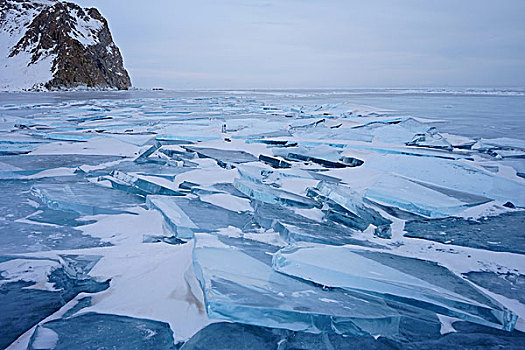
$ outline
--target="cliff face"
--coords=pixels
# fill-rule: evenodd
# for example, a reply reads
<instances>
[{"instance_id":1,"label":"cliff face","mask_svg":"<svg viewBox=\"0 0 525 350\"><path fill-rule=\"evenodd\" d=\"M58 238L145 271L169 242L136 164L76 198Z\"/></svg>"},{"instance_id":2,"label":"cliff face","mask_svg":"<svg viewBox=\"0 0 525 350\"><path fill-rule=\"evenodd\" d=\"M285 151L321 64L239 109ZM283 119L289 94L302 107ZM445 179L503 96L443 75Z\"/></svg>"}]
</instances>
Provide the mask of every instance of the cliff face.
<instances>
[{"instance_id":1,"label":"cliff face","mask_svg":"<svg viewBox=\"0 0 525 350\"><path fill-rule=\"evenodd\" d=\"M113 41L107 22L95 8L86 9L72 3L49 0L0 0L0 89L5 90L30 89L54 89L83 87L108 89L128 89L131 85L130 78L123 65L123 61L120 51Z\"/></svg>"}]
</instances>

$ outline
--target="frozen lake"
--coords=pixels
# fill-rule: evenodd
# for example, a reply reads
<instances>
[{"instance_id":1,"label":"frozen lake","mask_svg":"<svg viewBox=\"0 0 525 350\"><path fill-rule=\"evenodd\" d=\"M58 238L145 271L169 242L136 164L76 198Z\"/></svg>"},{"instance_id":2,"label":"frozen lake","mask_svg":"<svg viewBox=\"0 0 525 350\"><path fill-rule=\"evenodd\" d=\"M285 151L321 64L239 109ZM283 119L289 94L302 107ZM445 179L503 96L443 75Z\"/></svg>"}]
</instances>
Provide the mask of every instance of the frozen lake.
<instances>
[{"instance_id":1,"label":"frozen lake","mask_svg":"<svg viewBox=\"0 0 525 350\"><path fill-rule=\"evenodd\" d=\"M428 92L413 90L394 90L364 89L362 90L338 90L334 91L320 90L287 90L223 91L142 91L108 92L65 92L43 93L0 93L0 104L16 103L20 101L32 101L36 103L44 103L68 100L101 99L109 98L113 99L169 97L187 97L204 95L209 96L216 96L241 95L252 96L264 101L272 102L276 100L292 104L318 104L347 102L387 109L419 117L437 119L446 121L439 126L441 130L466 136L490 138L499 137L507 137L525 139L525 90L499 91L483 90L447 92L434 91Z\"/></svg>"},{"instance_id":2,"label":"frozen lake","mask_svg":"<svg viewBox=\"0 0 525 350\"><path fill-rule=\"evenodd\" d=\"M0 250L0 348L27 349L116 348L125 343L128 348L191 349L244 346L251 349L305 349L362 347L382 349L392 344L399 349L493 346L520 348L525 340L525 235L525 96L522 92L461 93L384 90L265 90L257 91L163 91L0 93Z\"/></svg>"}]
</instances>

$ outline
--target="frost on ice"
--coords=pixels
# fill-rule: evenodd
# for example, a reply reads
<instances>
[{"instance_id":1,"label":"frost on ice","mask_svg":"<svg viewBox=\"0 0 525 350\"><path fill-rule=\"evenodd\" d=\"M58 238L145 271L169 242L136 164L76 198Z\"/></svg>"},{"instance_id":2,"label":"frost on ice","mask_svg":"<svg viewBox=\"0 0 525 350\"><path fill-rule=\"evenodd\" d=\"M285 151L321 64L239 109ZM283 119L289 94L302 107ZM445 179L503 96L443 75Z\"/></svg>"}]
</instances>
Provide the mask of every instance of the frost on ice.
<instances>
[{"instance_id":1,"label":"frost on ice","mask_svg":"<svg viewBox=\"0 0 525 350\"><path fill-rule=\"evenodd\" d=\"M439 132L431 122L351 103L298 106L295 102L269 95L241 96L197 92L165 97L138 92L127 95L80 95L38 105L25 98L0 106L0 285L1 345L13 348L68 348L74 344L71 335L80 336L87 347L111 347L123 342L137 348L180 347L190 349L209 346L209 337L230 345L241 331L251 348L346 348L349 343L380 348L390 341L402 348L419 345L445 346L454 339L455 344L466 344L473 339L503 345L523 343L525 309L523 305L525 183L523 178L525 150L523 141L511 139L470 139Z\"/></svg>"}]
</instances>

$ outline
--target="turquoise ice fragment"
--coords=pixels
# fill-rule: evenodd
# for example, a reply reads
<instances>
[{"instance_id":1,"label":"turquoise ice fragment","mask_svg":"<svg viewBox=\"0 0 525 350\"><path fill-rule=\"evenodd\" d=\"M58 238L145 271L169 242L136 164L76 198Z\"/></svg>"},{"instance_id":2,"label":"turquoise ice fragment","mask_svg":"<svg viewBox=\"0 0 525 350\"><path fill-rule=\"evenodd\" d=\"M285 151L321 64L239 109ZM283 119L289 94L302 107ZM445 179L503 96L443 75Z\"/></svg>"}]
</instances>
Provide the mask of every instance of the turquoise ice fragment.
<instances>
[{"instance_id":1,"label":"turquoise ice fragment","mask_svg":"<svg viewBox=\"0 0 525 350\"><path fill-rule=\"evenodd\" d=\"M271 268L271 255L279 248L262 243L248 240L197 233L194 251L194 271L203 291L208 317L213 318L255 325L316 333L334 333L346 335L397 335L402 316L380 298L338 289L325 289L313 284L277 272Z\"/></svg>"},{"instance_id":2,"label":"turquoise ice fragment","mask_svg":"<svg viewBox=\"0 0 525 350\"><path fill-rule=\"evenodd\" d=\"M273 259L273 267L276 271L329 287L336 287L359 292L402 303L426 310L480 324L509 331L513 330L518 316L482 293L443 267L427 261L397 256L386 253L365 251L346 247L318 246L286 248L276 253Z\"/></svg>"}]
</instances>

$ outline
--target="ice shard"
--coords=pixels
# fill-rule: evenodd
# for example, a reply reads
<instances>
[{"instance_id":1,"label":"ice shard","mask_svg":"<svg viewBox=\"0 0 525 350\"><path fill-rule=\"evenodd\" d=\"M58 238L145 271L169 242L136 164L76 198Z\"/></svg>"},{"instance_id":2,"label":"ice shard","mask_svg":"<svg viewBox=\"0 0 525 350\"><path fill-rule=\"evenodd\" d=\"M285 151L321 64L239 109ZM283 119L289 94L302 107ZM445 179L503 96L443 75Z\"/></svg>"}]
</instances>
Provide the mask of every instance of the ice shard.
<instances>
[{"instance_id":1,"label":"ice shard","mask_svg":"<svg viewBox=\"0 0 525 350\"><path fill-rule=\"evenodd\" d=\"M417 183L401 177L389 174L383 176L370 187L366 190L365 197L367 199L385 204L428 217L447 217L457 215L471 206L486 203L491 199L482 198L472 203L462 201L458 199ZM465 194L465 197L469 194Z\"/></svg>"},{"instance_id":2,"label":"ice shard","mask_svg":"<svg viewBox=\"0 0 525 350\"><path fill-rule=\"evenodd\" d=\"M315 199L319 202L327 204L330 208L327 212L327 218L331 219L340 223L363 231L371 224L379 228L385 226L389 226L391 221L383 217L375 210L364 205L361 196L345 186L339 184L321 181L316 189L309 189L307 193L308 196Z\"/></svg>"},{"instance_id":3,"label":"ice shard","mask_svg":"<svg viewBox=\"0 0 525 350\"><path fill-rule=\"evenodd\" d=\"M259 154L259 160L273 167L274 168L290 168L291 166L292 165L288 162L284 160L274 157L272 157L261 154L260 156Z\"/></svg>"},{"instance_id":4,"label":"ice shard","mask_svg":"<svg viewBox=\"0 0 525 350\"><path fill-rule=\"evenodd\" d=\"M405 145L410 146L414 146L432 148L443 149L451 151L453 147L446 139L446 138L439 134L435 128L430 128L426 133L422 133L416 134L412 140Z\"/></svg>"},{"instance_id":5,"label":"ice shard","mask_svg":"<svg viewBox=\"0 0 525 350\"><path fill-rule=\"evenodd\" d=\"M272 228L279 233L281 238L288 243L293 244L297 242L309 242L320 243L330 245L342 245L349 244L369 246L374 246L374 244L353 237L356 233L356 231L336 225L329 221L320 223L318 222L313 222L305 223L299 216L297 221L286 221L286 219L279 220L278 218Z\"/></svg>"},{"instance_id":6,"label":"ice shard","mask_svg":"<svg viewBox=\"0 0 525 350\"><path fill-rule=\"evenodd\" d=\"M517 320L517 315L482 293L444 268L434 263L379 252L363 251L345 247L321 246L286 248L276 253L273 259L273 266L276 271L329 287L336 287L359 292L395 301L441 314L496 328L511 331L514 327Z\"/></svg>"},{"instance_id":7,"label":"ice shard","mask_svg":"<svg viewBox=\"0 0 525 350\"><path fill-rule=\"evenodd\" d=\"M192 239L195 232L209 232L218 230L230 226L240 228L249 227L252 221L250 214L235 212L198 199L191 199L178 197L155 195L147 195L147 204L149 208L157 210L161 212L168 227L178 239Z\"/></svg>"},{"instance_id":8,"label":"ice shard","mask_svg":"<svg viewBox=\"0 0 525 350\"><path fill-rule=\"evenodd\" d=\"M199 147L189 146L183 146L186 150L197 153L199 157L204 158L211 158L215 160L220 166L224 168L228 167L230 168L235 167L235 164L241 163L252 162L258 159L249 153L243 151L229 150L225 150L210 148Z\"/></svg>"},{"instance_id":9,"label":"ice shard","mask_svg":"<svg viewBox=\"0 0 525 350\"><path fill-rule=\"evenodd\" d=\"M514 203L518 206L525 206L525 184L489 172L475 166L467 161L452 160L424 157L404 157L400 155L382 155L369 159L364 166L390 173L394 173L415 180L450 189L464 192L505 202L510 201Z\"/></svg>"},{"instance_id":10,"label":"ice shard","mask_svg":"<svg viewBox=\"0 0 525 350\"><path fill-rule=\"evenodd\" d=\"M140 201L132 196L126 196L113 189L109 189L89 183L76 183L72 184L44 184L34 185L31 189L32 194L37 197L47 206L51 209L74 212L83 215L116 214L131 213L127 208L140 204Z\"/></svg>"},{"instance_id":11,"label":"ice shard","mask_svg":"<svg viewBox=\"0 0 525 350\"><path fill-rule=\"evenodd\" d=\"M155 180L154 178L140 175L136 175L130 174L116 170L112 171L110 176L103 178L110 181L113 188L119 189L128 192L145 196L145 195L150 194L166 195L181 196L185 194L174 187L174 184L167 181L161 181L162 179Z\"/></svg>"},{"instance_id":12,"label":"ice shard","mask_svg":"<svg viewBox=\"0 0 525 350\"><path fill-rule=\"evenodd\" d=\"M289 192L283 190L279 190L269 186L255 183L239 179L235 179L234 184L235 188L252 199L271 204L278 204L302 208L313 208L318 206L318 203L307 197L305 197Z\"/></svg>"},{"instance_id":13,"label":"ice shard","mask_svg":"<svg viewBox=\"0 0 525 350\"><path fill-rule=\"evenodd\" d=\"M305 147L303 146L299 147L295 147L278 149L274 149L274 154L282 157L290 161L312 162L326 168L341 168L359 166L363 164L363 161L356 158L354 158L350 161L342 162L342 158L339 151L334 150L334 148L324 145L325 146Z\"/></svg>"},{"instance_id":14,"label":"ice shard","mask_svg":"<svg viewBox=\"0 0 525 350\"><path fill-rule=\"evenodd\" d=\"M276 252L277 247L258 242L248 240L197 233L194 251L194 271L204 293L207 313L210 318L255 325L316 333L334 333L346 335L394 335L398 333L401 315L380 298L338 289L325 289L317 285L296 279L274 271L271 266L271 254Z\"/></svg>"},{"instance_id":15,"label":"ice shard","mask_svg":"<svg viewBox=\"0 0 525 350\"><path fill-rule=\"evenodd\" d=\"M289 208L278 205L256 201L252 204L254 207L254 220L257 224L265 229L272 229L278 233L283 241L292 244L298 242L314 242L333 245L355 244L359 245L374 246L373 244L368 242L357 239L353 236L358 232L352 229L338 225L329 220L317 221L302 215L296 213ZM322 213L319 209L313 209L318 211Z\"/></svg>"}]
</instances>

